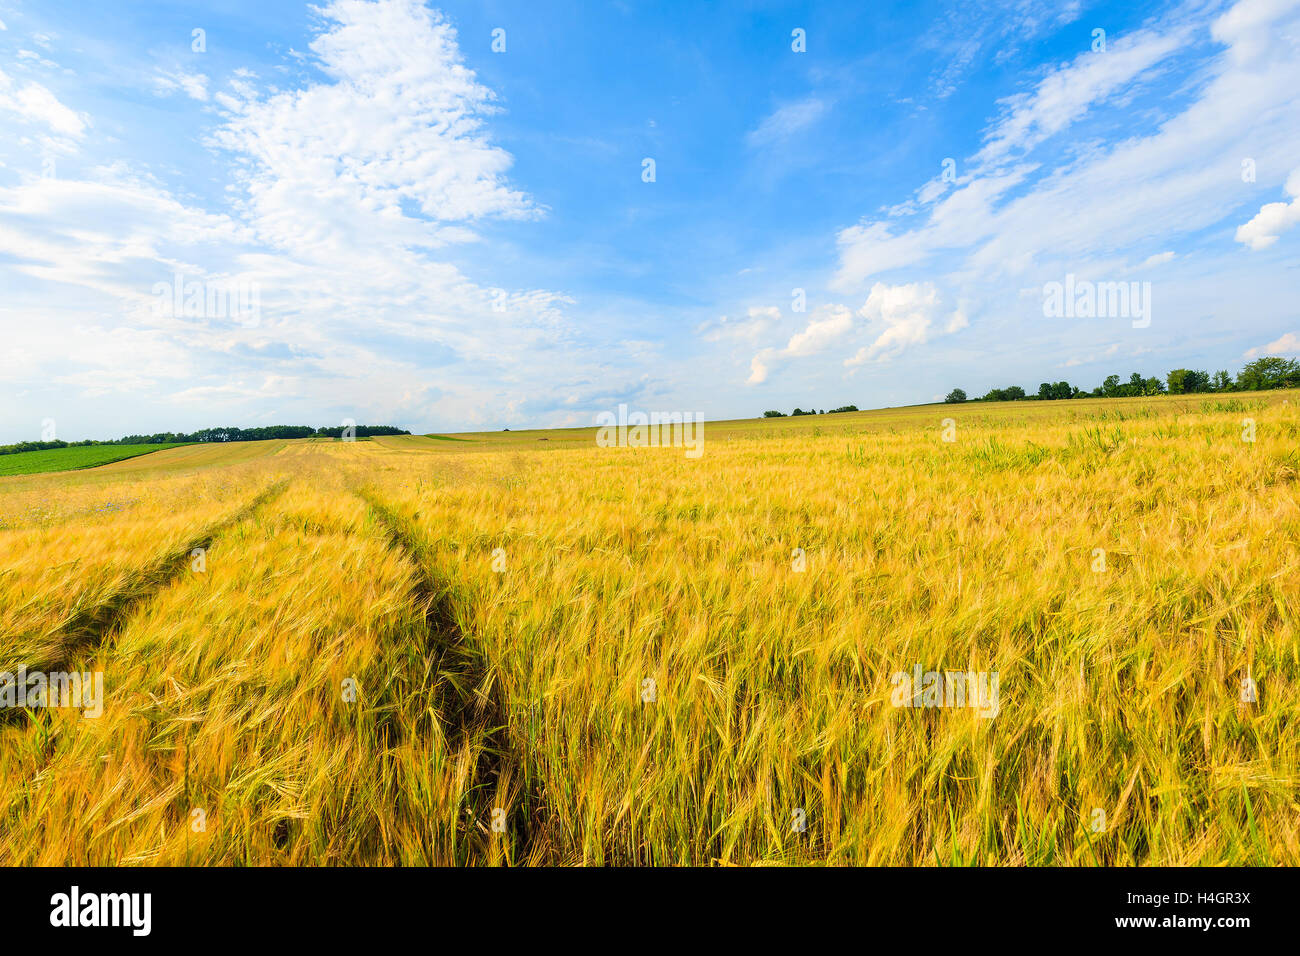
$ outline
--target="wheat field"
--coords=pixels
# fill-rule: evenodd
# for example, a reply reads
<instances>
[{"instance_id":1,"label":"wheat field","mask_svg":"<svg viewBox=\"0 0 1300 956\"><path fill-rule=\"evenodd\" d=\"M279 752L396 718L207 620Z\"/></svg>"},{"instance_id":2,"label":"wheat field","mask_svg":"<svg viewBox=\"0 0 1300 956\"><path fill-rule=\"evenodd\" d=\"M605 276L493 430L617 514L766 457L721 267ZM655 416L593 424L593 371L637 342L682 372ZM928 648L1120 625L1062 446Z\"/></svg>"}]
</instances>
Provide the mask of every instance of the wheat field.
<instances>
[{"instance_id":1,"label":"wheat field","mask_svg":"<svg viewBox=\"0 0 1300 956\"><path fill-rule=\"evenodd\" d=\"M598 447L591 430L179 448L85 472L0 479L0 671L103 672L102 715L57 706L0 710L0 864L365 865L1295 865L1300 863L1300 418L1288 392L1255 397L1118 399L942 406L705 425L703 449ZM997 689L985 708L899 697L898 674L984 674Z\"/></svg>"}]
</instances>

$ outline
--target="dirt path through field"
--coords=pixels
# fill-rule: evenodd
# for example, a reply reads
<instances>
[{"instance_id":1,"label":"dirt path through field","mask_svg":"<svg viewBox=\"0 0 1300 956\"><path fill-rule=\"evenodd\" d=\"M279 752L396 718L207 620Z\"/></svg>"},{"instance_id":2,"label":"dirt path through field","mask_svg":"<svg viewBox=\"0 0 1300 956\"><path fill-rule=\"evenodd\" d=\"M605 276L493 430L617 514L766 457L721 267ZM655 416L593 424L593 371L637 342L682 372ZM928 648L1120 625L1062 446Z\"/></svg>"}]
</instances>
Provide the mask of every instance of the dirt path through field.
<instances>
[{"instance_id":1,"label":"dirt path through field","mask_svg":"<svg viewBox=\"0 0 1300 956\"><path fill-rule=\"evenodd\" d=\"M471 816L487 833L488 842L485 863L503 862L514 865L536 863L545 850L534 836L543 831L544 808L535 794L522 793L523 757L511 748L505 711L488 662L471 639L458 626L451 589L431 571L430 550L417 528L369 490L360 490L358 494L385 531L392 546L405 554L419 573L413 598L424 611L429 644L440 656L439 670L454 677L444 683L453 693L440 699L440 718L457 739L479 737L480 746L474 784L469 795Z\"/></svg>"},{"instance_id":2,"label":"dirt path through field","mask_svg":"<svg viewBox=\"0 0 1300 956\"><path fill-rule=\"evenodd\" d=\"M77 653L99 645L138 605L164 588L189 566L196 549L207 549L221 532L251 515L280 495L288 484L283 479L272 484L243 505L198 531L193 538L146 566L134 570L123 585L105 599L81 610L55 633L30 641L18 640L14 642L20 648L27 643L26 653L19 651L21 659L13 662L5 661L0 670L13 670L22 665L30 671L50 672L66 669ZM7 710L5 716L25 713L20 710Z\"/></svg>"}]
</instances>

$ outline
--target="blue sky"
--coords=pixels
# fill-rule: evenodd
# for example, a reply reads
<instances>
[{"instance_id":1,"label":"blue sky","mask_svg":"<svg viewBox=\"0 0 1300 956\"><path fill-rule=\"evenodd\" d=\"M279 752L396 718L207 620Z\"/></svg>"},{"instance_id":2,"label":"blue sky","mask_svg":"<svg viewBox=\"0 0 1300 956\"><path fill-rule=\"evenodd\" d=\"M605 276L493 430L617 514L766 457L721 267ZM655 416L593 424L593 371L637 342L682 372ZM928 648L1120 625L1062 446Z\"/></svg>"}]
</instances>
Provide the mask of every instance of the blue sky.
<instances>
[{"instance_id":1,"label":"blue sky","mask_svg":"<svg viewBox=\"0 0 1300 956\"><path fill-rule=\"evenodd\" d=\"M1155 375L1177 366L1234 370L1254 355L1300 352L1300 0L1175 4L957 4L419 3L414 0L185 4L145 3L98 9L77 2L0 0L0 388L0 442L38 437L49 419L65 440L226 424L388 422L420 431L589 424L617 404L728 419L773 408L896 405L1064 378L1090 389L1109 373ZM1072 275L1083 281L1150 283L1150 324L1124 316L1044 318L1044 286ZM200 307L176 309L197 288Z\"/></svg>"}]
</instances>

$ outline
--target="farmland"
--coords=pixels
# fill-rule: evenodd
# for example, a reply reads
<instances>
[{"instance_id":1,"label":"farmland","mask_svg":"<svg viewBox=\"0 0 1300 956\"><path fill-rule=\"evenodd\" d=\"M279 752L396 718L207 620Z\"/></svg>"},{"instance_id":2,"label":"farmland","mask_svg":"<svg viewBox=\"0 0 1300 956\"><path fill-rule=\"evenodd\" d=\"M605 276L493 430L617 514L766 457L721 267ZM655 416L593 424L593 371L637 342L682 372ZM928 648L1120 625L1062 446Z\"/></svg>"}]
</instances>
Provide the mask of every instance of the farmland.
<instances>
[{"instance_id":1,"label":"farmland","mask_svg":"<svg viewBox=\"0 0 1300 956\"><path fill-rule=\"evenodd\" d=\"M177 446L168 444L121 445L104 444L21 452L14 454L0 455L0 476L46 473L91 468L110 463L134 458Z\"/></svg>"},{"instance_id":2,"label":"farmland","mask_svg":"<svg viewBox=\"0 0 1300 956\"><path fill-rule=\"evenodd\" d=\"M1229 400L1177 397L924 407L706 425L701 457L673 448L598 447L593 429L180 448L95 470L0 480L0 671L103 672L102 716L64 707L8 711L0 725L0 864L584 864L1195 865L1300 863L1300 480L1300 415L1284 392ZM899 674L953 672L991 676L985 708L898 695Z\"/></svg>"}]
</instances>

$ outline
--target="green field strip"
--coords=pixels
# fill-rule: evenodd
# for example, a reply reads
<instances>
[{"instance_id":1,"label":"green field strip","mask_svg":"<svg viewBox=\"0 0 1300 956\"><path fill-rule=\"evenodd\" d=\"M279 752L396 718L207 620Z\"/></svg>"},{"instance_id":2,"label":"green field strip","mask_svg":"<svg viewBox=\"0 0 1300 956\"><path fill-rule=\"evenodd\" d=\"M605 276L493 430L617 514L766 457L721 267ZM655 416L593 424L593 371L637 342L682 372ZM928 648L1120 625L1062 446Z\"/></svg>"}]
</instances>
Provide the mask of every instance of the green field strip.
<instances>
[{"instance_id":1,"label":"green field strip","mask_svg":"<svg viewBox=\"0 0 1300 956\"><path fill-rule=\"evenodd\" d=\"M141 445L103 445L62 448L22 452L0 456L0 476L30 475L84 470L118 462L142 457L178 447L185 447L180 442Z\"/></svg>"}]
</instances>

